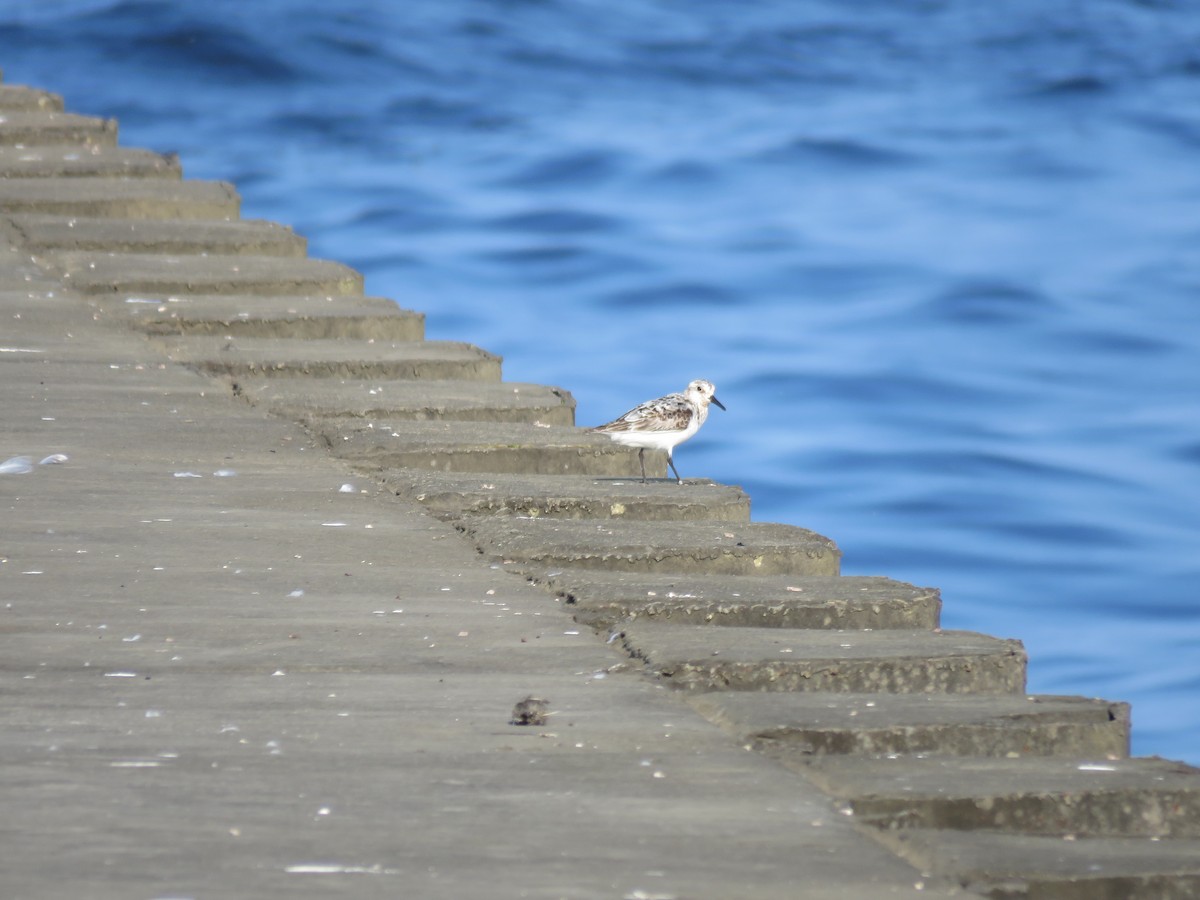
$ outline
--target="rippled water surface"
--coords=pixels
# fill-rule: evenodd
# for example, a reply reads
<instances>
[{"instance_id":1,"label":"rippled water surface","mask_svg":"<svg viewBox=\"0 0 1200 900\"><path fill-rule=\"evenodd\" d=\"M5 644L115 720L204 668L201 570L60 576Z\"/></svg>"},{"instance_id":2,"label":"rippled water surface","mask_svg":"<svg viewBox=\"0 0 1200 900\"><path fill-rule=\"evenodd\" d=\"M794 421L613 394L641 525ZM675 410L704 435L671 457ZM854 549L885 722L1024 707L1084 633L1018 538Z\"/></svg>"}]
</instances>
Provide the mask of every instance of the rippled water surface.
<instances>
[{"instance_id":1,"label":"rippled water surface","mask_svg":"<svg viewBox=\"0 0 1200 900\"><path fill-rule=\"evenodd\" d=\"M848 573L881 574L943 588L946 625L1023 638L1031 653L1030 690L1133 700L1136 751L1200 761L1200 21L1193 4L1165 2L823 3L789 0L492 0L488 2L9 2L0 5L0 40L6 79L61 91L74 111L118 116L124 143L181 153L188 176L234 180L244 196L244 215L285 221L310 238L311 252L361 268L370 290L429 313L429 336L472 341L505 355L507 378L564 385L578 397L580 424L595 424L698 376L713 379L727 408L676 454L681 472L745 485L759 520L798 523L836 538Z\"/></svg>"}]
</instances>

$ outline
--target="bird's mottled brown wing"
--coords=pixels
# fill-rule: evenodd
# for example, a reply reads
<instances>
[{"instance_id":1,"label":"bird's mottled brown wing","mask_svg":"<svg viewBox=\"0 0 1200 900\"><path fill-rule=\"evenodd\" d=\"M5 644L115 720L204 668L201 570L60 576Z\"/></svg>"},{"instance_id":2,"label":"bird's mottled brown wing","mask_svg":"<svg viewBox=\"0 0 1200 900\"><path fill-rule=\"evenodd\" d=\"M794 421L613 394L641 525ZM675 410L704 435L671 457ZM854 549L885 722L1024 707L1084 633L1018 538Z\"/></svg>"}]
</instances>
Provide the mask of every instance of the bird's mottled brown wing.
<instances>
[{"instance_id":1,"label":"bird's mottled brown wing","mask_svg":"<svg viewBox=\"0 0 1200 900\"><path fill-rule=\"evenodd\" d=\"M639 405L612 422L591 429L599 433L678 431L686 429L696 411L681 393L674 393Z\"/></svg>"}]
</instances>

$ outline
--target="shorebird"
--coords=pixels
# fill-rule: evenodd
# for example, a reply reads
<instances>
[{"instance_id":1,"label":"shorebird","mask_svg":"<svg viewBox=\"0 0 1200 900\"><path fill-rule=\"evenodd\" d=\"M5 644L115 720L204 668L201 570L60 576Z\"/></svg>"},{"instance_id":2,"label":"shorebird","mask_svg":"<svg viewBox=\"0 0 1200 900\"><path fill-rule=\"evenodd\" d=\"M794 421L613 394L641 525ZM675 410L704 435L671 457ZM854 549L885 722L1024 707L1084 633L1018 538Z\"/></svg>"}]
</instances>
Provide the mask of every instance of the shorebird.
<instances>
[{"instance_id":1,"label":"shorebird","mask_svg":"<svg viewBox=\"0 0 1200 900\"><path fill-rule=\"evenodd\" d=\"M672 453L674 447L693 436L707 419L710 401L725 411L724 405L715 397L715 386L707 380L693 380L685 390L642 403L611 422L592 428L592 432L606 434L617 443L638 448L642 474L642 484L647 482L644 460L644 449L661 449L666 451L670 468L681 485L682 480L673 462Z\"/></svg>"}]
</instances>

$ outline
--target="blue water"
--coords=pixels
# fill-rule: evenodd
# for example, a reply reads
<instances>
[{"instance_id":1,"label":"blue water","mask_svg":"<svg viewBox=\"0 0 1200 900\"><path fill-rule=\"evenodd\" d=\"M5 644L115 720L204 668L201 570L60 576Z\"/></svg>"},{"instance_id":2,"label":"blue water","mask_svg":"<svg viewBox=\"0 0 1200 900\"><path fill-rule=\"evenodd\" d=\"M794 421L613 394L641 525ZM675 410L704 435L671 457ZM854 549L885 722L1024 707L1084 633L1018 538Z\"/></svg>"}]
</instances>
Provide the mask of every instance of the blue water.
<instances>
[{"instance_id":1,"label":"blue water","mask_svg":"<svg viewBox=\"0 0 1200 900\"><path fill-rule=\"evenodd\" d=\"M682 473L745 485L757 519L810 526L840 542L846 572L881 574L943 588L946 625L1023 638L1031 654L1030 690L1133 700L1136 750L1200 762L1200 12L1193 3L1146 0L819 3L796 0L419 0L139 2L0 0L0 47L6 79L61 91L72 110L119 117L125 144L181 153L188 176L234 180L244 196L244 215L284 221L309 237L311 252L361 268L370 291L428 312L430 337L473 341L506 356L506 377L567 386L578 398L580 424L595 424L698 376L713 379L726 406L676 457Z\"/></svg>"}]
</instances>

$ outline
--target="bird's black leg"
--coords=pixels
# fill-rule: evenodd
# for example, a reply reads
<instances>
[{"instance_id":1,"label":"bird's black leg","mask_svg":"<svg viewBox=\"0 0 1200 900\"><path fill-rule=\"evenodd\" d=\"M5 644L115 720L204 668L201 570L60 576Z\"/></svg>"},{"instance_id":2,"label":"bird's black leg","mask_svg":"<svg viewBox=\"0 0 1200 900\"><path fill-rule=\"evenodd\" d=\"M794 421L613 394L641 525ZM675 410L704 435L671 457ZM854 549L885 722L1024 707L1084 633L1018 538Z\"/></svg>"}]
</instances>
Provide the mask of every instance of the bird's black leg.
<instances>
[{"instance_id":1,"label":"bird's black leg","mask_svg":"<svg viewBox=\"0 0 1200 900\"><path fill-rule=\"evenodd\" d=\"M668 462L672 472L674 473L678 483L682 485L682 479L677 470L673 462L673 460L670 454L668 454Z\"/></svg>"},{"instance_id":2,"label":"bird's black leg","mask_svg":"<svg viewBox=\"0 0 1200 900\"><path fill-rule=\"evenodd\" d=\"M642 483L646 485L647 481L644 460L644 448L639 448L639 460L641 467L642 479Z\"/></svg>"}]
</instances>

